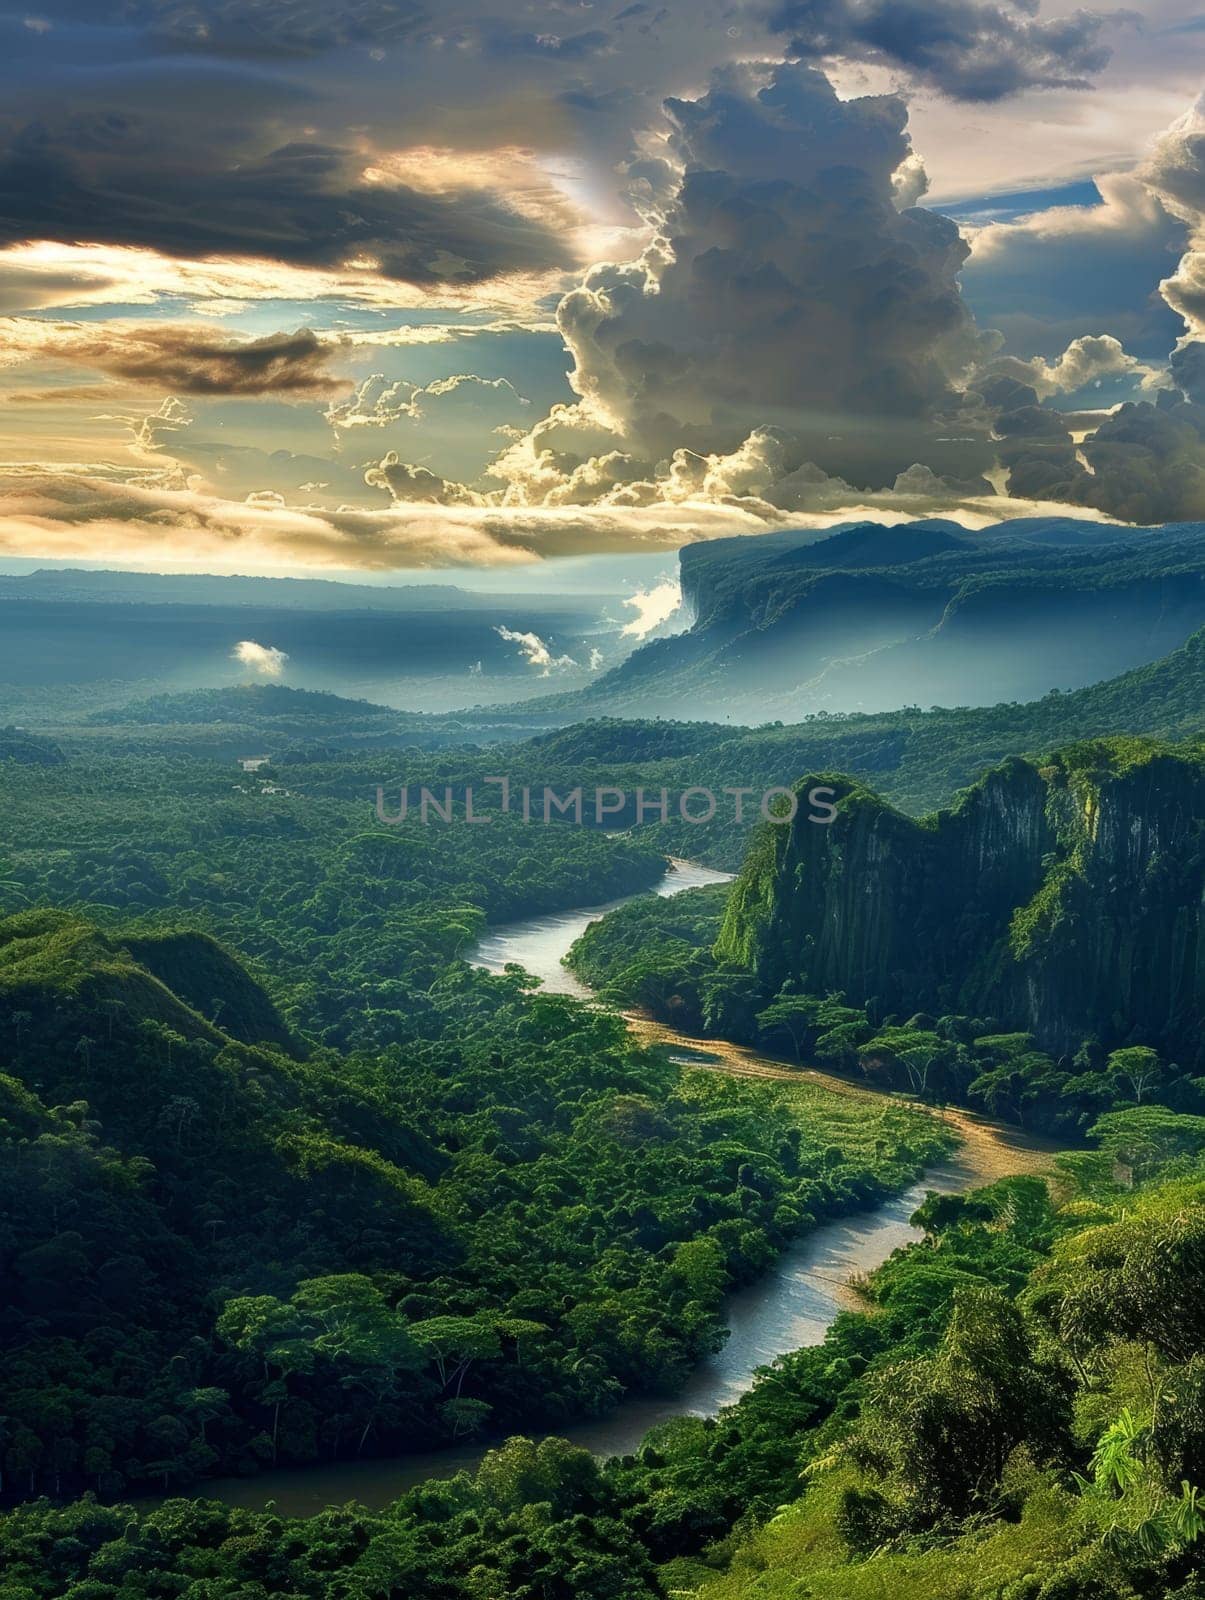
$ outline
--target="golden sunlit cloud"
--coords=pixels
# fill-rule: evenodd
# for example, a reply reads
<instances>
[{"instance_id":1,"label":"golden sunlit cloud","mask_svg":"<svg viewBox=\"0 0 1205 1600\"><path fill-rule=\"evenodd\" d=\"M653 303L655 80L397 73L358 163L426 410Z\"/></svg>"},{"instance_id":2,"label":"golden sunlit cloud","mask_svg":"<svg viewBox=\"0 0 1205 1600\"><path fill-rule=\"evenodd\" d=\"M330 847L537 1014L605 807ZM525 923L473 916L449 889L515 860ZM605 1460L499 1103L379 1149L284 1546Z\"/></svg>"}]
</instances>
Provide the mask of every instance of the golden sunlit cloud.
<instances>
[{"instance_id":1,"label":"golden sunlit cloud","mask_svg":"<svg viewBox=\"0 0 1205 1600\"><path fill-rule=\"evenodd\" d=\"M566 275L561 271L516 272L473 284L445 282L424 288L381 277L371 265L339 271L293 266L273 260L213 257L196 260L180 260L147 248L86 243L69 244L34 240L0 248L0 313L94 305L150 305L162 298L193 300L215 315L219 309L230 314L248 304L266 300L327 301L392 311L413 309L466 313L497 312L528 314L565 285Z\"/></svg>"},{"instance_id":2,"label":"golden sunlit cloud","mask_svg":"<svg viewBox=\"0 0 1205 1600\"><path fill-rule=\"evenodd\" d=\"M297 569L390 570L467 565L516 565L569 556L669 551L691 542L786 527L828 527L864 516L889 525L933 515L933 505L921 498L896 497L893 504L868 501L831 510L786 514L756 499L633 506L512 507L398 503L383 509L343 507L333 510L291 505L275 492L234 501L201 492L172 470L123 472L113 466L0 466L0 553L54 559L91 558L102 547L107 559L174 570L268 572ZM987 526L1006 516L1060 515L1106 520L1083 508L986 496L941 508L941 514L970 528Z\"/></svg>"}]
</instances>

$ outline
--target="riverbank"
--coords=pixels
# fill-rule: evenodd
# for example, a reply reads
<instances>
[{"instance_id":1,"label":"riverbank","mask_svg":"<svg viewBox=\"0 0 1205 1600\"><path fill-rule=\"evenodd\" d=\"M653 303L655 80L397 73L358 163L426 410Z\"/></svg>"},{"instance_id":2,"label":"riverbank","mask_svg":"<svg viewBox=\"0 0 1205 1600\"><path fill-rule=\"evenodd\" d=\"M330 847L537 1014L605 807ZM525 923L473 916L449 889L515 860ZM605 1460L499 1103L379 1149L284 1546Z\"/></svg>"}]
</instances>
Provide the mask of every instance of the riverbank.
<instances>
[{"instance_id":1,"label":"riverbank","mask_svg":"<svg viewBox=\"0 0 1205 1600\"><path fill-rule=\"evenodd\" d=\"M870 1103L882 1103L884 1093L815 1067L796 1067L748 1047L723 1040L694 1038L639 1013L624 1013L632 1032L646 1045L668 1048L675 1060L694 1069L798 1085L808 1084ZM914 1109L926 1111L956 1133L960 1141L960 1163L974 1179L965 1186L980 1187L1012 1174L1047 1172L1061 1145L961 1107L926 1108L918 1102L900 1100Z\"/></svg>"}]
</instances>

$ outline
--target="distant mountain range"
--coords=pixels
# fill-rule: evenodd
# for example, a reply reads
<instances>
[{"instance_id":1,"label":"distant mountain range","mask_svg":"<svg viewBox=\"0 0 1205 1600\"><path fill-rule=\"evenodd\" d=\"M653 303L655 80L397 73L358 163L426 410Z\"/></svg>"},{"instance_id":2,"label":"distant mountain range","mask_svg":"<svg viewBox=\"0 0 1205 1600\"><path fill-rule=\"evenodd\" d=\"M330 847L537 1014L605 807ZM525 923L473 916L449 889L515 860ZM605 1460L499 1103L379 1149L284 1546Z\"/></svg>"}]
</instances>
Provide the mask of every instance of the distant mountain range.
<instances>
[{"instance_id":1,"label":"distant mountain range","mask_svg":"<svg viewBox=\"0 0 1205 1600\"><path fill-rule=\"evenodd\" d=\"M1169 655L1205 623L1205 523L1139 528L1063 518L1034 518L973 531L939 518L890 528L873 522L717 540L687 546L679 557L687 629L631 650L607 595L494 595L443 585L384 588L319 580L52 570L0 578L0 685L10 686L8 720L23 721L64 692L80 711L170 692L231 686L254 675L231 656L236 643L248 639L282 657L284 684L385 703L405 713L461 713L478 726L556 727L597 715L759 725L774 720L796 723L819 712L884 713L908 708L997 706L1102 682Z\"/></svg>"},{"instance_id":2,"label":"distant mountain range","mask_svg":"<svg viewBox=\"0 0 1205 1600\"><path fill-rule=\"evenodd\" d=\"M381 611L397 613L495 610L506 607L508 597L446 584L367 585L327 579L203 574L171 574L73 568L41 568L27 574L0 573L0 601L35 600L58 602L275 608L312 611ZM563 612L574 603L563 593L541 594L537 592L512 596L515 608Z\"/></svg>"},{"instance_id":3,"label":"distant mountain range","mask_svg":"<svg viewBox=\"0 0 1205 1600\"><path fill-rule=\"evenodd\" d=\"M680 555L683 597L694 620L685 632L647 644L590 685L543 702L540 708L567 720L597 712L756 722L797 718L820 709L870 712L910 705L975 706L1036 699L1052 688L1069 690L1116 675L1169 653L1205 622L1205 523L1133 528L1059 518L1019 519L974 532L940 519L887 528L875 523L729 539L688 546Z\"/></svg>"}]
</instances>

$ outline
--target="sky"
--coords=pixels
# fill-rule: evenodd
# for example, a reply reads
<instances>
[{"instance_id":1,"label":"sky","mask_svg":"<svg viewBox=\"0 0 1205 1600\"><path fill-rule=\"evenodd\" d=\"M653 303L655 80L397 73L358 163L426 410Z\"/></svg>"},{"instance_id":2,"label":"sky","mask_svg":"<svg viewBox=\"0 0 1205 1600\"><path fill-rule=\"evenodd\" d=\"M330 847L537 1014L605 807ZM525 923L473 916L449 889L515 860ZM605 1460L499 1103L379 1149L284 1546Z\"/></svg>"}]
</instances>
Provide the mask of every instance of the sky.
<instances>
[{"instance_id":1,"label":"sky","mask_svg":"<svg viewBox=\"0 0 1205 1600\"><path fill-rule=\"evenodd\" d=\"M940 514L976 527L1012 516L1065 515L1142 523L1205 518L1205 15L1186 0L1096 10L1052 0L581 0L530 4L485 0L53 0L0 13L0 558L179 570L438 575L538 589L602 560L651 576L687 541L868 516L889 522Z\"/></svg>"}]
</instances>

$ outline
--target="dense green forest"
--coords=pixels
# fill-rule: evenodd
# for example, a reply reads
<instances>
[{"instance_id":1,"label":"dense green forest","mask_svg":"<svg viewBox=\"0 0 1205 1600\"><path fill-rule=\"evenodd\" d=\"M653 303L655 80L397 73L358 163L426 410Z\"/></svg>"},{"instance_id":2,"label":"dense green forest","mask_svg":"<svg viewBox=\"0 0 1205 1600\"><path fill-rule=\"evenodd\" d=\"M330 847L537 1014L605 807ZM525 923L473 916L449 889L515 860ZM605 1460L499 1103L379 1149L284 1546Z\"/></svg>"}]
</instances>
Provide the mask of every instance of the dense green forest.
<instances>
[{"instance_id":1,"label":"dense green forest","mask_svg":"<svg viewBox=\"0 0 1205 1600\"><path fill-rule=\"evenodd\" d=\"M270 685L157 696L63 720L60 706L46 715L59 751L69 751L73 768L45 793L68 804L122 779L123 761L136 762L128 788L138 791L142 761L202 761L202 766L175 769L182 789L200 782L206 797L220 792L225 779L212 762L266 754L272 763L249 788L270 784L300 794L370 805L377 785L478 785L501 769L513 780L566 793L576 787L616 786L630 799L613 824L635 824L635 791L668 789L673 798L665 825L651 817L639 831L665 851L736 871L758 817L753 805L740 823L726 800L710 823L686 824L676 815L675 798L691 786L766 788L795 782L805 772L838 771L861 778L900 809L917 815L947 804L986 769L1013 754L1036 755L1073 741L1125 731L1177 740L1200 731L1205 693L1205 631L1201 631L1160 661L1083 689L978 709L907 709L874 715L816 713L801 723L744 728L715 723L601 718L533 734L518 715L421 717L334 696ZM0 754L0 790L8 782Z\"/></svg>"},{"instance_id":2,"label":"dense green forest","mask_svg":"<svg viewBox=\"0 0 1205 1600\"><path fill-rule=\"evenodd\" d=\"M459 960L488 923L642 889L664 870L654 843L565 826L530 828L495 814L489 827L384 828L365 802L279 776L167 752L104 757L76 748L62 764L0 766L9 822L0 892L11 914L0 926L0 1177L4 1198L0 1464L8 1495L178 1486L217 1471L420 1448L541 1419L548 1425L606 1410L626 1388L671 1388L721 1338L720 1301L819 1217L865 1206L908 1182L949 1140L928 1117L895 1104L859 1119L836 1097L800 1097L689 1072L634 1044L614 1015L536 992L522 974L492 977Z\"/></svg>"},{"instance_id":3,"label":"dense green forest","mask_svg":"<svg viewBox=\"0 0 1205 1600\"><path fill-rule=\"evenodd\" d=\"M650 886L664 869L664 858L652 839L615 839L578 827L524 827L518 819L495 816L490 827L383 827L374 820L372 792L357 783L347 795L328 782L325 768L250 773L192 755L73 753L65 764L49 768L0 764L0 791L8 824L0 864L0 911L40 904L86 907L90 920L207 931L230 943L266 977L286 1017L317 1040L338 1045L396 1037L415 990L426 990L472 942L487 924L610 898Z\"/></svg>"},{"instance_id":4,"label":"dense green forest","mask_svg":"<svg viewBox=\"0 0 1205 1600\"><path fill-rule=\"evenodd\" d=\"M372 707L273 687L180 697L7 731L0 745L0 1494L0 1600L291 1600L312 1595L415 1600L879 1600L1198 1600L1205 1464L1200 1325L1205 1110L1200 1073L1201 695L1205 635L1160 662L1109 683L1020 707L815 719L791 728L601 721L495 746L469 728L400 726ZM821 1220L873 1208L951 1150L950 1101L1074 1143L1053 1181L1007 1177L976 1196L930 1196L918 1215L924 1237L881 1268L819 1346L779 1357L744 1398L715 1418L682 1417L607 1464L546 1433L609 1410L625 1392L672 1392L724 1339L724 1299ZM517 783L635 787L834 782L836 822L760 828L737 884L651 897L669 851L736 865L751 827L662 824L613 832L489 813L488 826L384 825L373 816L376 788L464 786L503 770ZM542 992L521 971L477 971L463 959L488 926L637 895L587 930L570 960L611 1006L639 1006L687 1031L757 1044L785 1066L820 1062L883 1095L722 1075L642 1044L611 1008ZM202 1498L207 1477L403 1453L472 1440L497 1444L476 1473L413 1488L383 1514L349 1505L303 1521L224 1508ZM1101 738L1121 725L1159 738Z\"/></svg>"},{"instance_id":5,"label":"dense green forest","mask_svg":"<svg viewBox=\"0 0 1205 1600\"><path fill-rule=\"evenodd\" d=\"M147 1512L86 1498L64 1508L42 1499L0 1521L6 1599L279 1600L405 1596L407 1600L649 1600L802 1600L1200 1600L1205 1468L1205 1252L1202 1245L1205 1121L1143 1110L1102 1119L1089 1152L1062 1160L1055 1199L1040 1178L1010 1178L966 1198L931 1196L918 1214L924 1238L894 1256L865 1286L866 1310L841 1314L821 1346L778 1358L742 1400L713 1419L682 1418L651 1434L638 1453L603 1463L563 1441L514 1438L487 1456L477 1473L419 1486L382 1514L348 1504L303 1521L175 1499Z\"/></svg>"}]
</instances>

